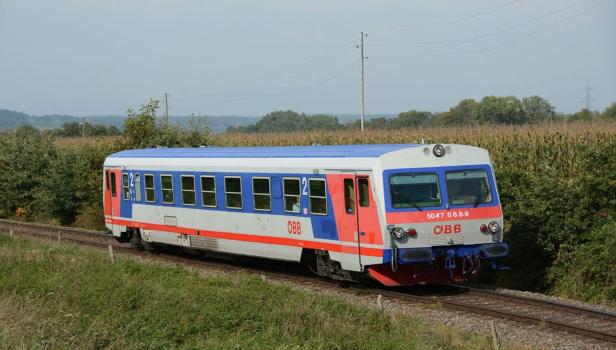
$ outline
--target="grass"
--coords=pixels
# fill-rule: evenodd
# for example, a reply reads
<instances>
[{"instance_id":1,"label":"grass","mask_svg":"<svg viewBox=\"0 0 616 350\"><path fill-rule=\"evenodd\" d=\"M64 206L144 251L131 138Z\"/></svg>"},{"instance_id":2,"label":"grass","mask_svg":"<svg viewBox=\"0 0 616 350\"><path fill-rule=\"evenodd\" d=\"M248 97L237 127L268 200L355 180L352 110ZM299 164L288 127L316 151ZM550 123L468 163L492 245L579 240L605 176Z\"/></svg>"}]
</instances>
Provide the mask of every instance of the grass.
<instances>
[{"instance_id":1,"label":"grass","mask_svg":"<svg viewBox=\"0 0 616 350\"><path fill-rule=\"evenodd\" d=\"M0 349L150 349L169 348L194 349L490 349L489 339L409 317L384 315L374 310L334 297L327 297L297 290L289 286L265 282L253 276L205 277L185 269L119 258L115 264L110 263L103 252L0 235Z\"/></svg>"}]
</instances>

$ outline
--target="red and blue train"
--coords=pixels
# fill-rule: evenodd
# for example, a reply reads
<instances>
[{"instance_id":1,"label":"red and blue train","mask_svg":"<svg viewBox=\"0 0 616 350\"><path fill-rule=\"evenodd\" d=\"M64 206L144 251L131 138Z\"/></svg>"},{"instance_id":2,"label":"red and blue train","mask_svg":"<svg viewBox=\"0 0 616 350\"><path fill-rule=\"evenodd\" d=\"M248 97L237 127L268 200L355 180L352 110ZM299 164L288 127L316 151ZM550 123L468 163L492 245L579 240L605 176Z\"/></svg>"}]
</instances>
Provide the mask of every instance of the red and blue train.
<instances>
[{"instance_id":1,"label":"red and blue train","mask_svg":"<svg viewBox=\"0 0 616 350\"><path fill-rule=\"evenodd\" d=\"M385 144L339 146L155 148L122 151L108 156L104 164L104 209L106 225L118 240L146 247L157 245L172 245L194 249L307 263L320 275L342 280L354 280L367 276L387 286L469 281L479 274L483 259L493 260L507 255L509 248L503 240L503 216L490 157L485 149L457 144Z\"/></svg>"}]
</instances>

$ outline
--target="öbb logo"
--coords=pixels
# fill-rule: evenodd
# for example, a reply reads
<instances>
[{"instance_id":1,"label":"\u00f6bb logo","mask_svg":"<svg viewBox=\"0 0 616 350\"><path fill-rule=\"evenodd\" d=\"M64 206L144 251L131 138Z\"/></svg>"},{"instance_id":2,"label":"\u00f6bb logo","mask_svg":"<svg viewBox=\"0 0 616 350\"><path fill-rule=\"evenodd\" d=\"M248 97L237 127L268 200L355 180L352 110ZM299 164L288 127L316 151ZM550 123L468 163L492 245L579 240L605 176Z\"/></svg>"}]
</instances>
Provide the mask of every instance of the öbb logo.
<instances>
[{"instance_id":1,"label":"\u00f6bb logo","mask_svg":"<svg viewBox=\"0 0 616 350\"><path fill-rule=\"evenodd\" d=\"M435 226L433 232L435 235L446 234L456 234L461 232L461 226L460 224L457 224L453 225L439 225Z\"/></svg>"}]
</instances>

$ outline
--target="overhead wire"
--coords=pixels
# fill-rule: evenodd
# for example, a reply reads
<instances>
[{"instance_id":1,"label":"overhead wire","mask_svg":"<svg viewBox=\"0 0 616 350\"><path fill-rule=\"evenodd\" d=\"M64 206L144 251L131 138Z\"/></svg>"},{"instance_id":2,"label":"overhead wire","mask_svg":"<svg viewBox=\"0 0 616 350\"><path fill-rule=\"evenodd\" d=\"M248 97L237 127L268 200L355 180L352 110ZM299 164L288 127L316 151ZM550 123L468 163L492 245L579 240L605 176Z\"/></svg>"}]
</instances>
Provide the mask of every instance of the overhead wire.
<instances>
[{"instance_id":1,"label":"overhead wire","mask_svg":"<svg viewBox=\"0 0 616 350\"><path fill-rule=\"evenodd\" d=\"M386 46L393 43L408 45L431 46L440 44L457 43L462 44L471 43L484 38L494 36L527 26L540 20L560 14L587 2L590 0L581 0L560 9L547 12L543 14L517 24L493 31L483 33L467 39L448 39L425 41L405 42L401 41L395 42L390 41L390 42L381 43L377 42L372 44L374 46Z\"/></svg>"},{"instance_id":2,"label":"overhead wire","mask_svg":"<svg viewBox=\"0 0 616 350\"><path fill-rule=\"evenodd\" d=\"M474 54L489 52L524 39L538 35L578 17L586 16L592 13L596 7L605 0L600 0L588 9L582 12L575 13L568 16L543 27L539 29L513 38L509 40L503 41L497 44L478 49L454 51L448 52L402 56L372 56L373 59L382 60L393 60L410 59L425 58L449 56L459 55Z\"/></svg>"}]
</instances>

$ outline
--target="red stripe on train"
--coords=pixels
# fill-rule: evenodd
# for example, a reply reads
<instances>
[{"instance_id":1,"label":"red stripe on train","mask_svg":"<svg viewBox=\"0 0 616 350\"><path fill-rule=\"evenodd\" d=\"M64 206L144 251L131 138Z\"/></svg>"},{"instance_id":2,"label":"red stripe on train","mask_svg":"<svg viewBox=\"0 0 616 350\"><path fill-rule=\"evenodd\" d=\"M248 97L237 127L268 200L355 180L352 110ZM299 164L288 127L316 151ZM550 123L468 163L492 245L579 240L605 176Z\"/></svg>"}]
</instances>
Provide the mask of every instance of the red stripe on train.
<instances>
[{"instance_id":1,"label":"red stripe on train","mask_svg":"<svg viewBox=\"0 0 616 350\"><path fill-rule=\"evenodd\" d=\"M461 208L445 210L429 210L406 212L390 212L386 213L386 219L388 224L413 223L439 222L448 221L470 220L483 219L502 217L502 209L500 205L495 206L472 208Z\"/></svg>"},{"instance_id":2,"label":"red stripe on train","mask_svg":"<svg viewBox=\"0 0 616 350\"><path fill-rule=\"evenodd\" d=\"M299 247L352 254L358 254L359 250L357 246L348 246L332 243L310 241L279 237L263 236L225 232L204 230L200 230L189 228L138 222L117 219L113 219L111 223L123 226L182 234L239 241L289 246ZM375 248L361 247L361 255L379 257L383 257L383 249L379 248Z\"/></svg>"}]
</instances>

